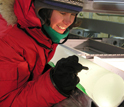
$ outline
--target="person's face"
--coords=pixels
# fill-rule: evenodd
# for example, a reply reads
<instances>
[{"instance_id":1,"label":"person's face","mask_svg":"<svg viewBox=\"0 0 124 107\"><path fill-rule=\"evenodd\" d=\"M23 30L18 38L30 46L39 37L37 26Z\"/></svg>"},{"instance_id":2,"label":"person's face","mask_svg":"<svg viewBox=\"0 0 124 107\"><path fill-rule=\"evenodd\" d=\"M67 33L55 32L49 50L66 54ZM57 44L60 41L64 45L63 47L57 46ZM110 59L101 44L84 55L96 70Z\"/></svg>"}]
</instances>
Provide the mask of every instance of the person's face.
<instances>
[{"instance_id":1,"label":"person's face","mask_svg":"<svg viewBox=\"0 0 124 107\"><path fill-rule=\"evenodd\" d=\"M55 10L53 10L50 20L51 24L50 22L50 27L56 31L57 32L61 34L63 34L65 31L74 21L76 14L64 12Z\"/></svg>"}]
</instances>

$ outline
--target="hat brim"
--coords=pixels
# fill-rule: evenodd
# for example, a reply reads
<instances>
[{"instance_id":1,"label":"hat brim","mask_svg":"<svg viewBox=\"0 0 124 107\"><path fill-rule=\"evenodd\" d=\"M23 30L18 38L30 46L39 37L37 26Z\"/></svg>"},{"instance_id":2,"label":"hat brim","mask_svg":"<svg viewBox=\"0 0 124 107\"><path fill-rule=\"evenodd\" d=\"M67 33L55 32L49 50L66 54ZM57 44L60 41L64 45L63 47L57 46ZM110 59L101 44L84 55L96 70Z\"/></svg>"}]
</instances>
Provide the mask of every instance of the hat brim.
<instances>
[{"instance_id":1,"label":"hat brim","mask_svg":"<svg viewBox=\"0 0 124 107\"><path fill-rule=\"evenodd\" d=\"M50 4L39 1L35 0L35 7L38 12L40 9L46 8L60 11L71 13L80 13L78 12L82 11L82 7L71 5L66 4L62 3L61 3L54 2L56 3L48 2L53 4Z\"/></svg>"}]
</instances>

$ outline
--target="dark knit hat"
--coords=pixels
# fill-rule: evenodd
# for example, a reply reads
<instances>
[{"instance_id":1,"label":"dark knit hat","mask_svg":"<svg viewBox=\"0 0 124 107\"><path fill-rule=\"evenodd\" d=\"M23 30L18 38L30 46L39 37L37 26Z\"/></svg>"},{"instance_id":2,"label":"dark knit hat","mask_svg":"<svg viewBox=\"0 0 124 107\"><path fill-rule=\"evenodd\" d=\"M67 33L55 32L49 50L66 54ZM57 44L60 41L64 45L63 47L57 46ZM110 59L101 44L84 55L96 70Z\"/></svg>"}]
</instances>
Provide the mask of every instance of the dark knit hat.
<instances>
[{"instance_id":1,"label":"dark knit hat","mask_svg":"<svg viewBox=\"0 0 124 107\"><path fill-rule=\"evenodd\" d=\"M34 2L35 6L35 9L38 16L38 14L39 10L44 8L56 10L66 12L73 13L77 13L81 11L82 11L83 5L83 0L35 0L35 4Z\"/></svg>"}]
</instances>

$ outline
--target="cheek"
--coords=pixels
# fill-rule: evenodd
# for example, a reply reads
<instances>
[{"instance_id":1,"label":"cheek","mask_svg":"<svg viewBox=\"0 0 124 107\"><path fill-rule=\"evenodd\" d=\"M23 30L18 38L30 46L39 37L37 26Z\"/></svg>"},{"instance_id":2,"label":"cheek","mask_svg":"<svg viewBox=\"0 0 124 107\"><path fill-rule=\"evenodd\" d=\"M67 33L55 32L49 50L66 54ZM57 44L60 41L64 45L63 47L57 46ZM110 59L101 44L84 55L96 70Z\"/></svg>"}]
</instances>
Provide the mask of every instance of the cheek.
<instances>
[{"instance_id":1,"label":"cheek","mask_svg":"<svg viewBox=\"0 0 124 107\"><path fill-rule=\"evenodd\" d=\"M51 18L50 23L51 21L50 26L52 29L56 24L55 18L53 21Z\"/></svg>"},{"instance_id":2,"label":"cheek","mask_svg":"<svg viewBox=\"0 0 124 107\"><path fill-rule=\"evenodd\" d=\"M75 16L72 16L71 20L71 24L74 22L75 18Z\"/></svg>"},{"instance_id":3,"label":"cheek","mask_svg":"<svg viewBox=\"0 0 124 107\"><path fill-rule=\"evenodd\" d=\"M50 22L50 27L54 29L55 28L57 24L61 22L61 17L57 16L55 17L51 17L50 21L51 23Z\"/></svg>"}]
</instances>

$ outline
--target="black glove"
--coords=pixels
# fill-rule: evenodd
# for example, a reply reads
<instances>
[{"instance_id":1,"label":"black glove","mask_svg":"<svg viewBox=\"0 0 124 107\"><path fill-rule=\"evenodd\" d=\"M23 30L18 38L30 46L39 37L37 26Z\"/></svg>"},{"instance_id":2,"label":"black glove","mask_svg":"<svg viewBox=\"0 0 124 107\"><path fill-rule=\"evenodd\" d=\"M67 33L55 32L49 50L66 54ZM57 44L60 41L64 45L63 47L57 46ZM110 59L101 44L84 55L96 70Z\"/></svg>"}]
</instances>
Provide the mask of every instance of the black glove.
<instances>
[{"instance_id":1,"label":"black glove","mask_svg":"<svg viewBox=\"0 0 124 107\"><path fill-rule=\"evenodd\" d=\"M58 61L54 69L51 70L51 78L53 83L55 83L54 85L58 90L61 93L66 96L69 96L71 94L72 90L74 90L76 86L79 82L80 81L77 75L77 73L81 71L83 69L88 69L88 67L85 67L78 63L78 57L74 55L72 56L67 57L69 58L63 58Z\"/></svg>"}]
</instances>

